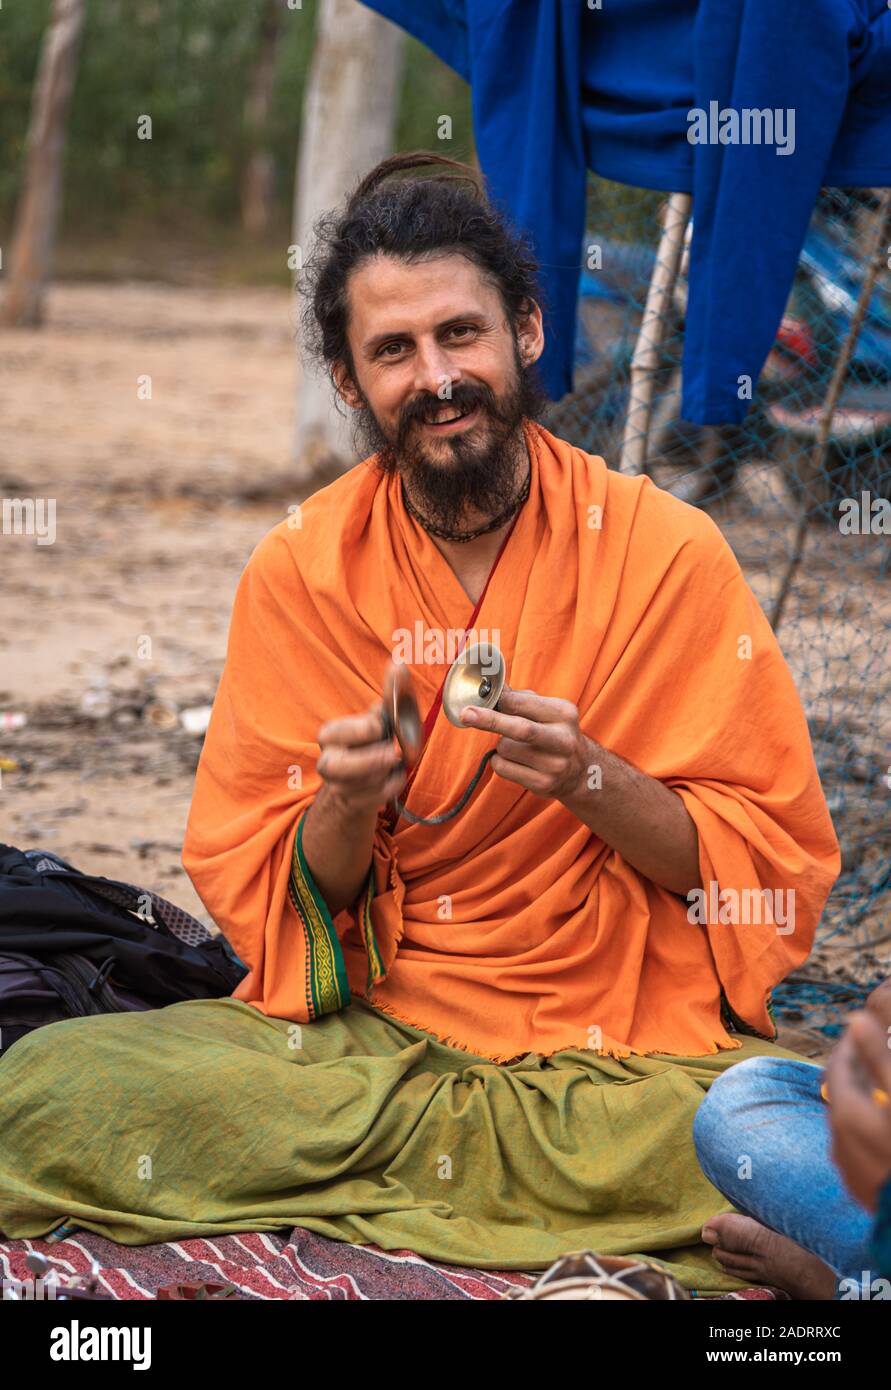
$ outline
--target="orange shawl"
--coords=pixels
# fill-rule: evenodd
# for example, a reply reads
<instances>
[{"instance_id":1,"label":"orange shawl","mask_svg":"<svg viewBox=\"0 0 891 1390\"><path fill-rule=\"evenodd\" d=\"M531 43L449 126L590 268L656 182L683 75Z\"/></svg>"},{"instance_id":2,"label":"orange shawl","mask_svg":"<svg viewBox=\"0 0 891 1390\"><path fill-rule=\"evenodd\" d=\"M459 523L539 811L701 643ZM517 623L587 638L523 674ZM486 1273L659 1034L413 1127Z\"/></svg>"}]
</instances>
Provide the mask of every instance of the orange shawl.
<instances>
[{"instance_id":1,"label":"orange shawl","mask_svg":"<svg viewBox=\"0 0 891 1390\"><path fill-rule=\"evenodd\" d=\"M298 822L318 789L316 732L329 719L364 711L381 694L384 669L401 630L461 630L474 608L444 557L404 508L399 480L361 462L262 539L241 577L233 609L227 657L196 778L182 861L206 907L251 971L235 994L270 1015L304 1022L348 1003L352 993L453 1045L498 1061L586 1046L620 1057L632 1051L692 1056L740 1046L725 1027L732 1020L773 1039L770 990L808 957L820 912L840 868L838 847L817 774L801 704L773 634L722 535L707 515L674 499L644 477L626 477L531 422L525 429L533 465L530 493L492 575L474 628L498 641L511 686L574 702L583 732L678 792L698 827L702 881L711 894L704 921L689 919L687 902L643 877L565 808L486 771L463 812L434 828L399 821L393 834L378 815L371 872L358 904L331 921L295 841ZM440 710L406 801L415 814L431 816L455 804L496 735L452 726ZM714 908L724 890L794 892L794 928ZM430 708L447 668L428 657L411 667L423 715Z\"/></svg>"}]
</instances>

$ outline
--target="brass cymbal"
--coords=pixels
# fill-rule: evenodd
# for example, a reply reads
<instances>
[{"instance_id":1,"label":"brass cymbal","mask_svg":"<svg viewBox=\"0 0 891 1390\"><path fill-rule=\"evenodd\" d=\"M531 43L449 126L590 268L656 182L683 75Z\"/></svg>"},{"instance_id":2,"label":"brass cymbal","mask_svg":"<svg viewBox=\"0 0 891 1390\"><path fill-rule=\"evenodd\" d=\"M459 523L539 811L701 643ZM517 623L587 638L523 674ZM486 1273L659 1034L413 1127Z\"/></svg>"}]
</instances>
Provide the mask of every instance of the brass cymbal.
<instances>
[{"instance_id":1,"label":"brass cymbal","mask_svg":"<svg viewBox=\"0 0 891 1390\"><path fill-rule=\"evenodd\" d=\"M451 723L460 728L468 728L460 720L461 710L470 705L491 709L496 709L505 684L506 672L503 656L493 642L483 642L469 645L453 664L446 679L443 691L443 710Z\"/></svg>"},{"instance_id":2,"label":"brass cymbal","mask_svg":"<svg viewBox=\"0 0 891 1390\"><path fill-rule=\"evenodd\" d=\"M385 737L396 737L408 770L416 763L423 744L423 724L414 691L414 685L407 665L392 660L384 679L383 710Z\"/></svg>"}]
</instances>

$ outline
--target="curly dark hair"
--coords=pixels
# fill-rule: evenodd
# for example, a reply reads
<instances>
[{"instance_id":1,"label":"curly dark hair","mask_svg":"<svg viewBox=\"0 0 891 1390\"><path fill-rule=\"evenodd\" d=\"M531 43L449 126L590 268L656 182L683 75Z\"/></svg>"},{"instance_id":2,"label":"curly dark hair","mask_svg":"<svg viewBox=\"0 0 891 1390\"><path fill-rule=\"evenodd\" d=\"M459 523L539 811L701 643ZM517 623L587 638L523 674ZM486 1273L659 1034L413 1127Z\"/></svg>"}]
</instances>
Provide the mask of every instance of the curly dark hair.
<instances>
[{"instance_id":1,"label":"curly dark hair","mask_svg":"<svg viewBox=\"0 0 891 1390\"><path fill-rule=\"evenodd\" d=\"M530 310L530 301L542 302L537 277L538 265L524 236L513 232L488 198L483 178L470 166L433 152L419 150L386 158L367 174L339 208L322 216L313 226L313 248L298 278L298 290L305 300L301 316L304 351L332 376L332 367L341 363L355 383L354 364L348 341L348 282L350 274L368 258L382 252L410 263L446 253L458 253L479 267L488 283L498 291L515 335L520 321ZM422 167L437 170L434 177L393 177Z\"/></svg>"}]
</instances>

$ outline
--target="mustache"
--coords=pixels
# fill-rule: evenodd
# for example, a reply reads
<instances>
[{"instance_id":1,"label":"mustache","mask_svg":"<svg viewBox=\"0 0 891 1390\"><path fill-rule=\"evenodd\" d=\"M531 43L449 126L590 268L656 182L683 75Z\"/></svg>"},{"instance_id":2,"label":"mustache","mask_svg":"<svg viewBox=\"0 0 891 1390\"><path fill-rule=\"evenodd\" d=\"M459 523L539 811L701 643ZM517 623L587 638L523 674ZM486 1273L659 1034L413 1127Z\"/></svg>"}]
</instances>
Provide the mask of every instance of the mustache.
<instances>
[{"instance_id":1,"label":"mustache","mask_svg":"<svg viewBox=\"0 0 891 1390\"><path fill-rule=\"evenodd\" d=\"M414 423L432 423L441 410L448 407L461 413L466 413L478 406L498 414L496 401L490 388L468 384L460 384L454 388L449 396L442 397L425 392L408 403L401 413L398 432L401 440Z\"/></svg>"}]
</instances>

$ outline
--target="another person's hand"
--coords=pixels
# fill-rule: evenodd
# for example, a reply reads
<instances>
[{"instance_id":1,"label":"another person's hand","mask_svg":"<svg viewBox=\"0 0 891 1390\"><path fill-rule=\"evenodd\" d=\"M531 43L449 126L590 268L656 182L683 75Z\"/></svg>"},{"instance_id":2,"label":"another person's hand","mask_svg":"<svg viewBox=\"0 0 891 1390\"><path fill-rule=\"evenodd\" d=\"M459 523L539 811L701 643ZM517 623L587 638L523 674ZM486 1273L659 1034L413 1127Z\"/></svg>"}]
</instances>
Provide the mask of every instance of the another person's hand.
<instances>
[{"instance_id":1,"label":"another person's hand","mask_svg":"<svg viewBox=\"0 0 891 1390\"><path fill-rule=\"evenodd\" d=\"M881 1104L872 1093L878 1089L891 1098L891 1054L889 1029L873 1007L852 1016L843 1036L832 1053L826 1068L826 1086L829 1103L829 1118L832 1137L832 1156L851 1194L871 1213L877 1209L880 1190L891 1177L891 1100Z\"/></svg>"},{"instance_id":2,"label":"another person's hand","mask_svg":"<svg viewBox=\"0 0 891 1390\"><path fill-rule=\"evenodd\" d=\"M874 989L865 1001L865 1007L876 1015L886 1028L891 1030L891 977Z\"/></svg>"},{"instance_id":3,"label":"another person's hand","mask_svg":"<svg viewBox=\"0 0 891 1390\"><path fill-rule=\"evenodd\" d=\"M316 738L321 750L315 766L323 780L323 789L328 797L349 814L368 814L385 805L397 795L405 782L406 774L400 750L392 739L383 739L383 713L381 705L375 705L366 713L330 721L321 727Z\"/></svg>"}]
</instances>

